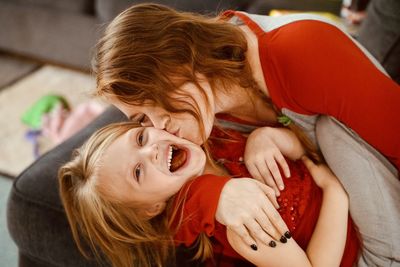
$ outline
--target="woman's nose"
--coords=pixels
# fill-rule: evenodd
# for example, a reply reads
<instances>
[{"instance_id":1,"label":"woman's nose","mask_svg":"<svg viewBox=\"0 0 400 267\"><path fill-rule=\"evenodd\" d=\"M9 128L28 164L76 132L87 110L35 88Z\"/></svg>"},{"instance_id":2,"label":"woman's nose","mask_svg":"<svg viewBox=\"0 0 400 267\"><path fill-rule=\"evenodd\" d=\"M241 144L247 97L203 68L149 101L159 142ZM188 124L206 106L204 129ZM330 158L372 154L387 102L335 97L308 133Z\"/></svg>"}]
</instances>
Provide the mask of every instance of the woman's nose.
<instances>
[{"instance_id":1,"label":"woman's nose","mask_svg":"<svg viewBox=\"0 0 400 267\"><path fill-rule=\"evenodd\" d=\"M158 129L164 130L170 122L171 118L169 114L165 114L161 116L159 116L153 119L153 126Z\"/></svg>"}]
</instances>

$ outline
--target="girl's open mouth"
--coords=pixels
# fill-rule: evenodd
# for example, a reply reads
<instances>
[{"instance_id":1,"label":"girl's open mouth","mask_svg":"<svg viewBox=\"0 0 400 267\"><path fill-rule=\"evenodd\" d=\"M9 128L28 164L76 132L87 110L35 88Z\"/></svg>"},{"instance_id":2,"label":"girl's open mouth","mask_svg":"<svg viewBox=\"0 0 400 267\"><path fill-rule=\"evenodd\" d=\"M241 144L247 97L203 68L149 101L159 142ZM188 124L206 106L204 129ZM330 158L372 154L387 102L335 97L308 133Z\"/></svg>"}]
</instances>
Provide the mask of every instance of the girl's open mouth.
<instances>
[{"instance_id":1,"label":"girl's open mouth","mask_svg":"<svg viewBox=\"0 0 400 267\"><path fill-rule=\"evenodd\" d=\"M174 145L170 145L169 148L168 169L169 167L170 172L175 172L179 169L186 163L187 159L187 153L185 150L178 147Z\"/></svg>"}]
</instances>

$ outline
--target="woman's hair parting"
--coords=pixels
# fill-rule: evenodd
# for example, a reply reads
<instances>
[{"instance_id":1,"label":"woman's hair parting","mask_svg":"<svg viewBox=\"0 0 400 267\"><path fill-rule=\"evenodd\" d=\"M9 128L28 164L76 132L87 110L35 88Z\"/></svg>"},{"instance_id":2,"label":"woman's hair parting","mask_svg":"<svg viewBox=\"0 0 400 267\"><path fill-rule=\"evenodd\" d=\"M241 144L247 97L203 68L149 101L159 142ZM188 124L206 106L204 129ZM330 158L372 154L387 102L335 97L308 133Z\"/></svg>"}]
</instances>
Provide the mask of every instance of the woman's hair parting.
<instances>
[{"instance_id":1,"label":"woman's hair parting","mask_svg":"<svg viewBox=\"0 0 400 267\"><path fill-rule=\"evenodd\" d=\"M130 7L119 15L108 25L103 36L97 45L93 65L93 70L96 75L97 83L96 95L106 97L114 97L127 104L143 104L146 100L160 106L171 112L189 112L196 118L200 125L204 129L199 116L200 112L196 104L191 105L184 99L189 96L182 93L179 89L183 84L190 82L201 88L197 74L202 74L208 81L213 89L217 83L219 88L229 89L229 85L239 84L244 88L251 88L256 86L251 74L250 66L245 55L247 48L247 42L241 31L234 25L222 18L210 17L184 12L179 12L168 7L156 4L141 4ZM204 90L200 90L205 98Z\"/></svg>"},{"instance_id":2,"label":"woman's hair parting","mask_svg":"<svg viewBox=\"0 0 400 267\"><path fill-rule=\"evenodd\" d=\"M160 214L150 219L135 203L125 203L107 194L107 189L98 184L98 178L101 173L99 169L102 164L102 156L111 143L117 138L129 130L140 125L134 122L123 122L108 125L95 132L83 146L74 151L73 158L60 168L58 175L61 197L75 242L83 255L89 259L93 254L97 259L103 259L104 255L114 266L122 267L131 266L163 266L168 262L175 262L175 252L173 240L173 233L175 229L171 229L171 221L178 218L178 226L183 218L174 216L179 216L178 208L172 209L173 197L167 203L167 208ZM198 253L195 258L205 259L210 256L211 250L208 242L199 238L200 242L196 245ZM182 207L184 199L175 207Z\"/></svg>"}]
</instances>

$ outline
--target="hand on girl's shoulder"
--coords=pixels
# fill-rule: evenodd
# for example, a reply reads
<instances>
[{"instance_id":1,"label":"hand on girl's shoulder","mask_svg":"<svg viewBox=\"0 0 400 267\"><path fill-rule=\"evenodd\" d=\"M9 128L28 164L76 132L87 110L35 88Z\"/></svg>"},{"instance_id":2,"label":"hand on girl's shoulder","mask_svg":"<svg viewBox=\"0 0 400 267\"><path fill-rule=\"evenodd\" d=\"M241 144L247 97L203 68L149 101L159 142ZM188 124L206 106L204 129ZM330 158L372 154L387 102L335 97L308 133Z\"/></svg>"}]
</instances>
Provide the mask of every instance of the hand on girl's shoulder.
<instances>
[{"instance_id":1,"label":"hand on girl's shoulder","mask_svg":"<svg viewBox=\"0 0 400 267\"><path fill-rule=\"evenodd\" d=\"M336 176L330 169L326 164L315 164L311 159L306 156L304 156L301 158L307 168L310 172L316 184L322 189L326 189L330 187L335 187L343 189L337 177Z\"/></svg>"},{"instance_id":2,"label":"hand on girl's shoulder","mask_svg":"<svg viewBox=\"0 0 400 267\"><path fill-rule=\"evenodd\" d=\"M262 127L253 131L248 137L245 149L244 158L245 163L248 170L251 175L260 182L264 183L273 188L278 196L280 195L279 191L284 189L284 185L280 169L282 169L284 177L290 177L290 172L289 167L280 149L275 140L278 128L266 127Z\"/></svg>"}]
</instances>

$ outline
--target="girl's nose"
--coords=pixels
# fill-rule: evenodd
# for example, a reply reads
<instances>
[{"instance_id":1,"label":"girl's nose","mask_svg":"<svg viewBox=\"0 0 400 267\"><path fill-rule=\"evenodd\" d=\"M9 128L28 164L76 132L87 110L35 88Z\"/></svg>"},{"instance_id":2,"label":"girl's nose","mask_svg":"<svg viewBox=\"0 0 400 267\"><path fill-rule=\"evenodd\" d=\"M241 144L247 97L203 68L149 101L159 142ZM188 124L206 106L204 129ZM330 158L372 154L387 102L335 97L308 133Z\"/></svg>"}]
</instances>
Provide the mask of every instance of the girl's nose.
<instances>
[{"instance_id":1,"label":"girl's nose","mask_svg":"<svg viewBox=\"0 0 400 267\"><path fill-rule=\"evenodd\" d=\"M158 144L155 143L147 145L142 148L142 152L146 158L148 158L152 163L156 163L158 161L159 157L159 149Z\"/></svg>"}]
</instances>

